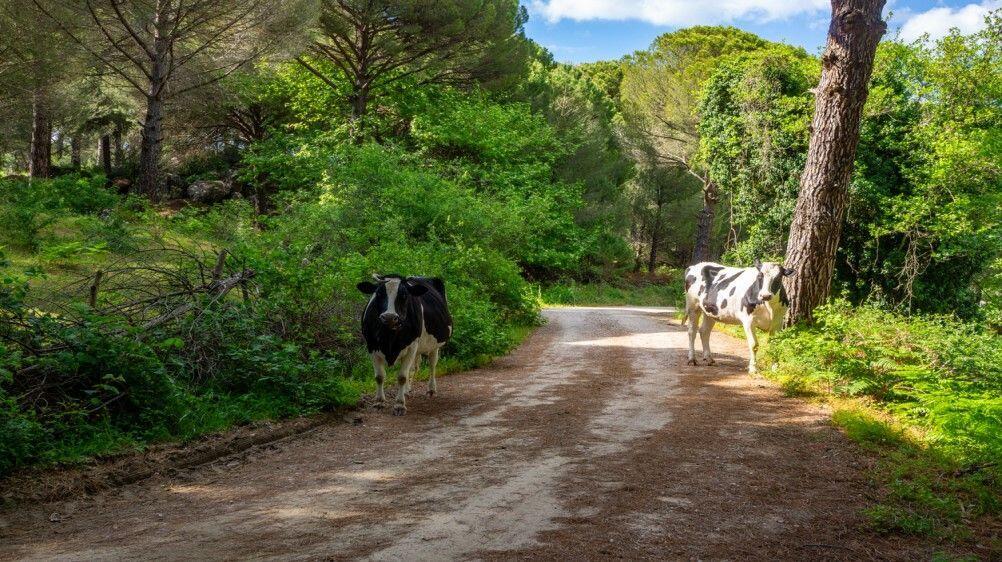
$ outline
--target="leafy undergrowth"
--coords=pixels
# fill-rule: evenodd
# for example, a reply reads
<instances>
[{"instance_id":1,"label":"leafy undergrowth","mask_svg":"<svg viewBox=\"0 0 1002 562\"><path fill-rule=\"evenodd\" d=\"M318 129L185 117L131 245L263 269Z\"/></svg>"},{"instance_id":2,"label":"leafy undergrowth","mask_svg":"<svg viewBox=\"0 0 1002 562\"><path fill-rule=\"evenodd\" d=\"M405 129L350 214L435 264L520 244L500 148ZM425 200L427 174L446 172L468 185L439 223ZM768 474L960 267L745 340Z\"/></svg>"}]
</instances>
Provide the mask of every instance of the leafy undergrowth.
<instances>
[{"instance_id":1,"label":"leafy undergrowth","mask_svg":"<svg viewBox=\"0 0 1002 562\"><path fill-rule=\"evenodd\" d=\"M833 422L879 459L873 475L884 491L883 498L866 512L875 531L921 535L957 542L977 538L978 530L998 523L1002 505L1002 337L973 325L942 317L905 317L868 306L853 308L841 301L818 309L816 326L793 328L773 335L761 363L776 365L765 373L779 382L788 395L811 397L828 401L833 409Z\"/></svg>"},{"instance_id":2,"label":"leafy undergrowth","mask_svg":"<svg viewBox=\"0 0 1002 562\"><path fill-rule=\"evenodd\" d=\"M651 275L636 274L613 282L603 282L581 283L573 281L564 281L543 287L540 291L541 300L548 306L643 306L676 307L683 303L684 290L682 286L682 275L680 270L667 270Z\"/></svg>"},{"instance_id":3,"label":"leafy undergrowth","mask_svg":"<svg viewBox=\"0 0 1002 562\"><path fill-rule=\"evenodd\" d=\"M512 245L513 237L499 230L498 220L517 225L512 208L484 209L491 201L440 174L406 162L401 155L377 146L331 148L307 163L327 171L324 185L289 196L278 215L257 218L247 201L172 210L109 192L102 176L73 175L45 181L0 180L0 476L25 467L80 463L92 457L138 449L155 442L181 441L257 420L293 417L353 405L374 383L358 332L358 315L366 301L354 285L374 272L433 275L445 278L456 332L444 351L443 372L474 367L508 351L538 318L538 302L514 257L527 248ZM385 203L360 209L354 203L361 189ZM88 288L96 277L102 279L94 301L89 303ZM232 279L231 291L221 292L221 281Z\"/></svg>"}]
</instances>

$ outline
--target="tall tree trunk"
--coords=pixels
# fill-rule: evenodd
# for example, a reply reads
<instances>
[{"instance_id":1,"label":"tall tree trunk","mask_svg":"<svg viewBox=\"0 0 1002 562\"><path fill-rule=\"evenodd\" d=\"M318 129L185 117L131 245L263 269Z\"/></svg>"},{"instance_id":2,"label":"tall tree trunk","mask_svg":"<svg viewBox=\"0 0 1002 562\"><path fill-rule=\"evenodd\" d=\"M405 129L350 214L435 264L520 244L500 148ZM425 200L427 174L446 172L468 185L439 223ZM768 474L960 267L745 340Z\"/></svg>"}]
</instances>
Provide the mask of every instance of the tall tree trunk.
<instances>
[{"instance_id":1,"label":"tall tree trunk","mask_svg":"<svg viewBox=\"0 0 1002 562\"><path fill-rule=\"evenodd\" d=\"M146 101L146 117L142 124L142 140L139 145L139 171L137 181L139 191L151 199L155 199L157 195L160 172L160 143L162 139L163 103L157 96L150 96Z\"/></svg>"},{"instance_id":2,"label":"tall tree trunk","mask_svg":"<svg viewBox=\"0 0 1002 562\"><path fill-rule=\"evenodd\" d=\"M652 235L651 244L648 259L647 267L648 273L654 273L657 265L658 247L660 243L659 231L655 231Z\"/></svg>"},{"instance_id":3,"label":"tall tree trunk","mask_svg":"<svg viewBox=\"0 0 1002 562\"><path fill-rule=\"evenodd\" d=\"M351 116L353 121L358 120L366 115L369 97L369 91L368 87L362 84L356 84L351 98L352 110Z\"/></svg>"},{"instance_id":4,"label":"tall tree trunk","mask_svg":"<svg viewBox=\"0 0 1002 562\"><path fill-rule=\"evenodd\" d=\"M82 151L82 140L80 134L78 133L72 137L70 142L71 146L71 166L75 169L79 169L82 163L82 159L81 155Z\"/></svg>"},{"instance_id":5,"label":"tall tree trunk","mask_svg":"<svg viewBox=\"0 0 1002 562\"><path fill-rule=\"evenodd\" d=\"M114 166L119 168L122 166L124 158L121 126L116 126L112 135L114 146Z\"/></svg>"},{"instance_id":6,"label":"tall tree trunk","mask_svg":"<svg viewBox=\"0 0 1002 562\"><path fill-rule=\"evenodd\" d=\"M712 231L718 197L718 187L714 182L707 179L704 183L703 190L703 208L698 214L692 260L693 263L708 261L712 258L711 251Z\"/></svg>"},{"instance_id":7,"label":"tall tree trunk","mask_svg":"<svg viewBox=\"0 0 1002 562\"><path fill-rule=\"evenodd\" d=\"M42 87L36 87L33 92L32 103L32 130L29 163L29 177L34 178L46 178L51 176L52 123L48 105L47 94Z\"/></svg>"},{"instance_id":8,"label":"tall tree trunk","mask_svg":"<svg viewBox=\"0 0 1002 562\"><path fill-rule=\"evenodd\" d=\"M652 227L650 249L647 267L649 273L654 273L657 265L657 261L658 249L660 245L663 226L663 208L664 206L662 189L659 186L657 196L656 211Z\"/></svg>"},{"instance_id":9,"label":"tall tree trunk","mask_svg":"<svg viewBox=\"0 0 1002 562\"><path fill-rule=\"evenodd\" d=\"M99 148L101 164L106 177L110 181L112 173L111 137L110 135L105 134L100 137L100 148Z\"/></svg>"},{"instance_id":10,"label":"tall tree trunk","mask_svg":"<svg viewBox=\"0 0 1002 562\"><path fill-rule=\"evenodd\" d=\"M841 233L848 196L848 189L857 147L862 112L868 93L868 82L871 75L876 47L887 28L880 15L886 0L832 0L832 15L826 48L822 58L822 75L816 91L816 106L811 128L810 144L788 242L786 265L797 271L794 276L784 278L791 304L786 319L787 326L802 321L812 321L813 309L829 297L836 252Z\"/></svg>"},{"instance_id":11,"label":"tall tree trunk","mask_svg":"<svg viewBox=\"0 0 1002 562\"><path fill-rule=\"evenodd\" d=\"M371 62L370 58L374 34L370 28L364 26L356 29L358 37L358 51L359 59L353 83L352 102L352 120L354 123L366 115L372 83L372 78L369 74Z\"/></svg>"},{"instance_id":12,"label":"tall tree trunk","mask_svg":"<svg viewBox=\"0 0 1002 562\"><path fill-rule=\"evenodd\" d=\"M170 45L166 36L162 31L162 26L166 25L166 17L158 1L154 22L154 47L151 59L151 70L149 76L149 89L146 96L147 106L141 134L141 140L137 182L138 190L152 200L157 199L158 193L160 166L164 91L168 75L167 59Z\"/></svg>"},{"instance_id":13,"label":"tall tree trunk","mask_svg":"<svg viewBox=\"0 0 1002 562\"><path fill-rule=\"evenodd\" d=\"M64 154L65 148L65 137L64 132L60 131L55 133L54 149L55 153L55 158L57 161L61 160Z\"/></svg>"},{"instance_id":14,"label":"tall tree trunk","mask_svg":"<svg viewBox=\"0 0 1002 562\"><path fill-rule=\"evenodd\" d=\"M162 102L158 96L150 96L147 101L147 113L143 124L139 158L137 183L138 191L151 199L156 199L158 192L159 164L162 135Z\"/></svg>"}]
</instances>

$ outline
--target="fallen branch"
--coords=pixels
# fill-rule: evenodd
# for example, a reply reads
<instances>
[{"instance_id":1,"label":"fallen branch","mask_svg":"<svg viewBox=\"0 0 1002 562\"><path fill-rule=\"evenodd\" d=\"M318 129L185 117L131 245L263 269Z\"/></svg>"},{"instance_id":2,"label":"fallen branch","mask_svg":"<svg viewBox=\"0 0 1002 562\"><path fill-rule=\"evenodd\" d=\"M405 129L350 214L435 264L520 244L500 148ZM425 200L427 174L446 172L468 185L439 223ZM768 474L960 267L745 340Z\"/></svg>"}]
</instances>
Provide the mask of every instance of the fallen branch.
<instances>
[{"instance_id":1,"label":"fallen branch","mask_svg":"<svg viewBox=\"0 0 1002 562\"><path fill-rule=\"evenodd\" d=\"M255 272L250 269L246 269L238 274L228 278L214 281L204 288L204 292L212 295L215 301L222 298L231 290L254 276ZM141 331L146 331L178 318L191 311L196 307L195 302L189 302L165 314L155 318L147 322L141 326ZM221 254L221 258L225 255Z\"/></svg>"}]
</instances>

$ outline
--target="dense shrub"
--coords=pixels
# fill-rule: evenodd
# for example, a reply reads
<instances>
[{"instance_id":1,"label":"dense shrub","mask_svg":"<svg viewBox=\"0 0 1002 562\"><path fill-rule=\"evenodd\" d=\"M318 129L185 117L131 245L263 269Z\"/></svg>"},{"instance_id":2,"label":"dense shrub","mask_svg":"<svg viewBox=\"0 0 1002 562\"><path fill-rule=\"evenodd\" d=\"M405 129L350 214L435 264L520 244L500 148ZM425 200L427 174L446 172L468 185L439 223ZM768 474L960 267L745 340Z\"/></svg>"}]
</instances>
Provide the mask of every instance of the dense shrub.
<instances>
[{"instance_id":1,"label":"dense shrub","mask_svg":"<svg viewBox=\"0 0 1002 562\"><path fill-rule=\"evenodd\" d=\"M298 161L276 169L315 169L322 178L317 187L287 199L283 213L267 220L267 230L245 237L240 249L257 272L269 318L286 326L290 337L306 342L322 341L346 354L357 347L357 318L366 298L355 290L355 284L375 273L439 276L446 280L447 293L455 318L455 337L445 352L463 361L502 352L510 346L509 326L535 321L537 307L516 263L521 245L519 234L527 228L524 208L509 206L477 195L473 190L414 163L402 152L375 145L341 146L335 152L301 149L286 157Z\"/></svg>"},{"instance_id":2,"label":"dense shrub","mask_svg":"<svg viewBox=\"0 0 1002 562\"><path fill-rule=\"evenodd\" d=\"M257 418L296 415L353 403L358 398L360 385L351 380L343 362L329 353L304 348L269 329L267 319L255 308L231 301L211 302L197 315L147 333L124 323L119 318L82 313L64 317L46 313L24 303L29 294L24 283L7 275L0 289L0 422L0 474L28 463L72 460L150 439L183 438Z\"/></svg>"},{"instance_id":3,"label":"dense shrub","mask_svg":"<svg viewBox=\"0 0 1002 562\"><path fill-rule=\"evenodd\" d=\"M31 251L37 250L41 242L40 233L62 216L73 214L91 214L118 206L119 198L105 187L105 180L103 176L86 177L76 173L50 180L0 180L0 243Z\"/></svg>"},{"instance_id":4,"label":"dense shrub","mask_svg":"<svg viewBox=\"0 0 1002 562\"><path fill-rule=\"evenodd\" d=\"M931 443L970 464L1002 462L1002 337L973 324L960 322L946 317L905 317L870 306L852 308L844 301L820 308L816 313L817 325L810 327L799 327L779 333L770 342L768 353L781 367L783 374L825 387L835 394L868 397L900 419L923 430Z\"/></svg>"}]
</instances>

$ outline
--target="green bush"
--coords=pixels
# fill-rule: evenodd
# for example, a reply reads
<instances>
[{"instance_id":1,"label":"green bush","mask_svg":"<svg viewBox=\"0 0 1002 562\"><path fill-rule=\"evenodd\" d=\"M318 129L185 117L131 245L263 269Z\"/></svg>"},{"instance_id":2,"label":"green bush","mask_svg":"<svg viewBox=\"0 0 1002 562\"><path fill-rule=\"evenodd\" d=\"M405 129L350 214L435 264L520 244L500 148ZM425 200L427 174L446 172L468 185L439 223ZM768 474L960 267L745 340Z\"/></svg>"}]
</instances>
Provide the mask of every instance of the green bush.
<instances>
[{"instance_id":1,"label":"green bush","mask_svg":"<svg viewBox=\"0 0 1002 562\"><path fill-rule=\"evenodd\" d=\"M820 383L834 394L869 397L900 419L923 430L933 445L950 450L954 458L966 463L999 463L1002 459L1002 337L974 324L961 322L945 317L923 316L905 317L870 306L853 308L843 301L818 309L816 326L795 328L775 335L770 342L767 355L781 366L785 374Z\"/></svg>"},{"instance_id":2,"label":"green bush","mask_svg":"<svg viewBox=\"0 0 1002 562\"><path fill-rule=\"evenodd\" d=\"M871 306L854 308L841 301L817 309L815 326L800 326L773 335L765 352L778 368L772 372L790 394L809 395L819 392L855 398L837 403L832 421L879 458L873 473L885 492L879 503L867 509L871 524L876 531L929 535L958 540L969 536L972 519L1002 512L1000 462L1002 458L1002 337L976 325L945 317L922 316L906 317Z\"/></svg>"},{"instance_id":3,"label":"green bush","mask_svg":"<svg viewBox=\"0 0 1002 562\"><path fill-rule=\"evenodd\" d=\"M411 162L401 152L374 145L339 147L336 154L323 153L319 160L328 166L318 187L287 199L282 214L267 220L267 230L247 236L239 249L256 271L272 318L289 327L289 333L305 345L331 346L347 356L358 347L357 321L366 299L353 286L373 273L438 276L445 279L449 301L455 316L455 338L445 352L458 360L471 363L479 356L501 353L510 346L509 327L534 321L539 310L517 265L512 246L518 228L526 228L516 210L481 197L467 187ZM289 156L294 159L313 158L306 149Z\"/></svg>"},{"instance_id":4,"label":"green bush","mask_svg":"<svg viewBox=\"0 0 1002 562\"><path fill-rule=\"evenodd\" d=\"M60 217L75 214L93 214L116 207L121 199L106 188L104 176L87 177L74 174L48 180L0 180L0 241L14 247L32 251L37 250L41 244L40 233Z\"/></svg>"},{"instance_id":5,"label":"green bush","mask_svg":"<svg viewBox=\"0 0 1002 562\"><path fill-rule=\"evenodd\" d=\"M567 305L588 306L603 305L626 306L658 306L679 307L684 300L683 276L681 271L666 269L652 275L637 274L622 277L615 282L578 283L573 280L566 280L541 287L540 294L542 301L550 305Z\"/></svg>"}]
</instances>

